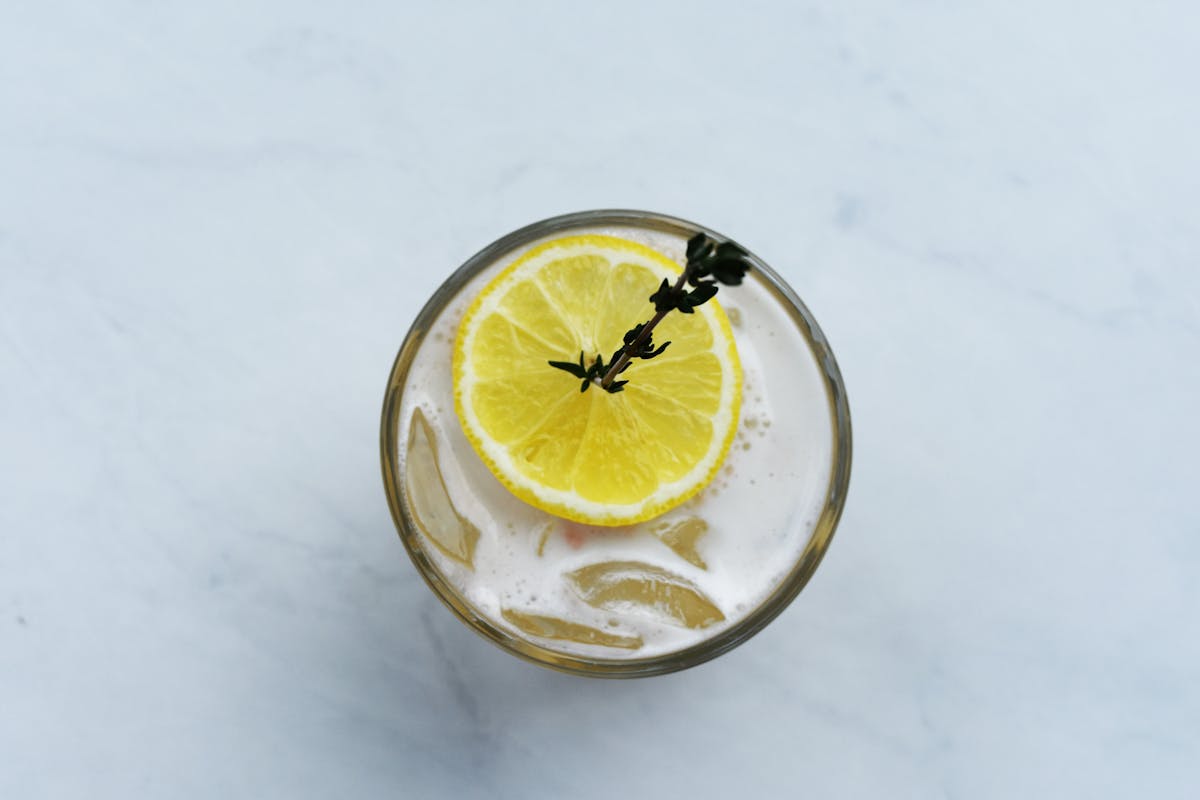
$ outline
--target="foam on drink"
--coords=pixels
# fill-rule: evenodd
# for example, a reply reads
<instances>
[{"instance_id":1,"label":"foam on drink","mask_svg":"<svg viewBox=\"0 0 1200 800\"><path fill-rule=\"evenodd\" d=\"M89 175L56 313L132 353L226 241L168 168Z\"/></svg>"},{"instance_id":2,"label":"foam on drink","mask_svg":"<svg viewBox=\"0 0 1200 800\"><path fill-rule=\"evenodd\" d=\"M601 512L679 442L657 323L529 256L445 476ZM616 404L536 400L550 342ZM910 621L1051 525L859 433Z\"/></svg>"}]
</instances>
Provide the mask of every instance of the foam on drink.
<instances>
[{"instance_id":1,"label":"foam on drink","mask_svg":"<svg viewBox=\"0 0 1200 800\"><path fill-rule=\"evenodd\" d=\"M619 659L652 657L698 644L748 616L771 595L800 559L825 504L833 458L833 423L821 367L787 309L752 272L742 286L724 289L717 298L731 319L744 374L742 409L737 435L719 475L700 495L656 519L623 528L592 527L558 518L519 501L500 484L470 447L454 412L450 362L458 324L471 299L500 271L538 241L509 253L481 272L448 304L426 335L411 366L401 408L400 451L407 498L435 566L466 602L497 626L548 649L592 658ZM642 242L683 265L686 241L678 236L633 227L595 227L570 231L609 235ZM636 364L626 375L636 381Z\"/></svg>"}]
</instances>

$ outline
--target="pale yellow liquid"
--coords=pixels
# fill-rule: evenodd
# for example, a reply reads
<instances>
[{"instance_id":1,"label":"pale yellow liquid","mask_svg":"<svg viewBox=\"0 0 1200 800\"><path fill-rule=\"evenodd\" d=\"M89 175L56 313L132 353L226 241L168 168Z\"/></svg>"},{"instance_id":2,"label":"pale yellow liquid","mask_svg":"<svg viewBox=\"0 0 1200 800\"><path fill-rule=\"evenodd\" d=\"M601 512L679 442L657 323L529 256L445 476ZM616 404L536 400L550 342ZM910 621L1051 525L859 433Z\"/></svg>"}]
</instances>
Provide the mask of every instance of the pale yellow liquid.
<instances>
[{"instance_id":1,"label":"pale yellow liquid","mask_svg":"<svg viewBox=\"0 0 1200 800\"><path fill-rule=\"evenodd\" d=\"M812 534L826 498L832 461L833 436L830 406L819 364L785 308L757 281L720 291L719 299L732 321L745 377L742 412L736 439L717 479L696 498L654 520L625 528L593 528L553 517L516 499L492 476L466 441L454 413L450 369L453 340L463 311L480 288L523 251L523 247L482 272L451 302L432 326L411 365L401 413L400 449L406 497L437 568L465 601L499 627L540 646L573 655L614 659L656 656L695 645L733 625L757 608L792 570ZM571 233L602 233L640 241L683 263L684 239L632 228L588 228Z\"/></svg>"}]
</instances>

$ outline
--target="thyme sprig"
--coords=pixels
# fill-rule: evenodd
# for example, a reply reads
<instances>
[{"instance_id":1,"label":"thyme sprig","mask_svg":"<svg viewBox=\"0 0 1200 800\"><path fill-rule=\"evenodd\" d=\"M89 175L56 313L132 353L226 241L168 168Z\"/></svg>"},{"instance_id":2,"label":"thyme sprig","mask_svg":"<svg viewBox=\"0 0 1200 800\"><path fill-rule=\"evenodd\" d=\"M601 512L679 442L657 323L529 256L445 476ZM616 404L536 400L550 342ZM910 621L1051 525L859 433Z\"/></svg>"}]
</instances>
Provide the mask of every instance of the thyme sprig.
<instances>
[{"instance_id":1,"label":"thyme sprig","mask_svg":"<svg viewBox=\"0 0 1200 800\"><path fill-rule=\"evenodd\" d=\"M703 233L698 233L687 242L685 269L673 284L666 278L649 298L655 307L655 314L650 320L636 325L623 335L623 345L616 350L606 364L602 354L597 354L591 364L586 364L585 354L581 351L577 362L565 361L548 361L550 366L566 371L581 380L580 392L585 392L593 382L610 393L621 392L629 381L615 379L631 365L633 358L649 360L662 354L672 342L668 341L656 347L652 335L653 330L672 310L691 315L697 307L712 299L718 292L719 285L739 285L751 266L748 252L732 241L719 242Z\"/></svg>"}]
</instances>

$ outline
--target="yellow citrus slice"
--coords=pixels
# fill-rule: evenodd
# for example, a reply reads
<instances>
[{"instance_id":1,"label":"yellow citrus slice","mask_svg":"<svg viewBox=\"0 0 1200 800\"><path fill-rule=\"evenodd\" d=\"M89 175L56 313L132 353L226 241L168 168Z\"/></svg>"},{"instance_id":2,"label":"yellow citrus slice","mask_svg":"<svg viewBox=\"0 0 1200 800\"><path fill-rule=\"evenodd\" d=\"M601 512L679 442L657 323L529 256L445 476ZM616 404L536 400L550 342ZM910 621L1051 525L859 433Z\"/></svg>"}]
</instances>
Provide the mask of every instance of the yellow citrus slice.
<instances>
[{"instance_id":1,"label":"yellow citrus slice","mask_svg":"<svg viewBox=\"0 0 1200 800\"><path fill-rule=\"evenodd\" d=\"M582 350L589 365L598 353L608 361L629 329L655 315L649 299L664 278L675 281L682 266L643 244L609 236L581 235L556 239L533 247L490 281L470 305L459 327L452 363L456 410L468 440L492 472L517 497L552 514L593 525L626 525L652 518L686 501L712 480L727 452L736 429L741 397L741 368L728 318L714 299L690 313L671 312L653 331L654 342L672 345L654 360L636 360L620 377L629 381L622 392L610 393L594 385L582 393L580 380L546 362L577 361Z\"/></svg>"}]
</instances>

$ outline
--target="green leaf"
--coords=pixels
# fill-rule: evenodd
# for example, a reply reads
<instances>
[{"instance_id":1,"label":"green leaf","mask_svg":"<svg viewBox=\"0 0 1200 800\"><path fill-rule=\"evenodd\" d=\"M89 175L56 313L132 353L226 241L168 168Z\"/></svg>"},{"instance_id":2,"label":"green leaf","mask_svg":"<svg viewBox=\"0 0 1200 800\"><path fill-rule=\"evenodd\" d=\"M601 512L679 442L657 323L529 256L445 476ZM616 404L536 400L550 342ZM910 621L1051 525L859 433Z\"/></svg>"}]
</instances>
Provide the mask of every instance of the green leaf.
<instances>
[{"instance_id":1,"label":"green leaf","mask_svg":"<svg viewBox=\"0 0 1200 800\"><path fill-rule=\"evenodd\" d=\"M736 259L743 259L748 257L749 253L739 245L731 241L726 241L717 246L715 254L720 259L725 259L729 258Z\"/></svg>"},{"instance_id":2,"label":"green leaf","mask_svg":"<svg viewBox=\"0 0 1200 800\"><path fill-rule=\"evenodd\" d=\"M717 294L718 288L715 284L709 283L703 283L688 293L687 298L687 302L692 306L698 306L706 302Z\"/></svg>"},{"instance_id":3,"label":"green leaf","mask_svg":"<svg viewBox=\"0 0 1200 800\"><path fill-rule=\"evenodd\" d=\"M714 261L712 275L721 283L727 285L739 285L750 267L748 263L740 259L727 258Z\"/></svg>"},{"instance_id":4,"label":"green leaf","mask_svg":"<svg viewBox=\"0 0 1200 800\"><path fill-rule=\"evenodd\" d=\"M671 341L667 341L661 345L656 349L645 352L640 357L644 359L651 359L663 353L671 343Z\"/></svg>"},{"instance_id":5,"label":"green leaf","mask_svg":"<svg viewBox=\"0 0 1200 800\"><path fill-rule=\"evenodd\" d=\"M713 248L713 242L705 233L699 233L688 240L686 252L687 260L692 261L701 257Z\"/></svg>"},{"instance_id":6,"label":"green leaf","mask_svg":"<svg viewBox=\"0 0 1200 800\"><path fill-rule=\"evenodd\" d=\"M668 280L664 278L658 290L649 297L649 301L655 305L656 312L661 312L672 308L675 301L675 295Z\"/></svg>"},{"instance_id":7,"label":"green leaf","mask_svg":"<svg viewBox=\"0 0 1200 800\"><path fill-rule=\"evenodd\" d=\"M580 366L573 362L551 361L546 362L552 367L563 370L571 374L577 378L584 378L586 373Z\"/></svg>"}]
</instances>

